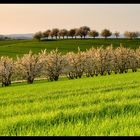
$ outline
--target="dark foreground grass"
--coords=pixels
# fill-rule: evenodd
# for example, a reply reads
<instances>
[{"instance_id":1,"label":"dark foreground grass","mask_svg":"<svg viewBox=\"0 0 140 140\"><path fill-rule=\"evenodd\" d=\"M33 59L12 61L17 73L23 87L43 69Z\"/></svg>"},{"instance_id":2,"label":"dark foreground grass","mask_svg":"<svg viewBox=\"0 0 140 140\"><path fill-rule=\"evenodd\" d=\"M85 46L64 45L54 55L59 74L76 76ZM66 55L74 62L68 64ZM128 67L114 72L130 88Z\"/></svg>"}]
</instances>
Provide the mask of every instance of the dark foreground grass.
<instances>
[{"instance_id":1,"label":"dark foreground grass","mask_svg":"<svg viewBox=\"0 0 140 140\"><path fill-rule=\"evenodd\" d=\"M76 52L78 47L83 51L92 47L101 47L101 45L103 45L102 47L106 47L111 44L113 44L114 47L118 47L120 44L121 42L124 46L125 47L134 48L134 49L139 47L140 45L140 39L131 40L129 39L63 39L57 40L40 41L30 40L22 40L4 41L0 41L0 56L6 55L16 58L16 55L22 56L24 54L29 52L29 50L31 50L35 53L38 53L42 48L42 50L46 49L49 51L50 51L57 48L63 53L70 52L68 51L72 51Z\"/></svg>"},{"instance_id":2,"label":"dark foreground grass","mask_svg":"<svg viewBox=\"0 0 140 140\"><path fill-rule=\"evenodd\" d=\"M56 82L38 81L31 85L27 85L26 83L14 84L9 87L0 88L0 135L19 135L33 135L35 136L42 135L49 136L47 135L56 136L83 136L87 135L90 136L99 135L97 136L105 135L140 135L140 92L140 72L133 73L131 72L126 74L121 74L106 76L102 76L90 78L85 78L72 80L62 79Z\"/></svg>"}]
</instances>

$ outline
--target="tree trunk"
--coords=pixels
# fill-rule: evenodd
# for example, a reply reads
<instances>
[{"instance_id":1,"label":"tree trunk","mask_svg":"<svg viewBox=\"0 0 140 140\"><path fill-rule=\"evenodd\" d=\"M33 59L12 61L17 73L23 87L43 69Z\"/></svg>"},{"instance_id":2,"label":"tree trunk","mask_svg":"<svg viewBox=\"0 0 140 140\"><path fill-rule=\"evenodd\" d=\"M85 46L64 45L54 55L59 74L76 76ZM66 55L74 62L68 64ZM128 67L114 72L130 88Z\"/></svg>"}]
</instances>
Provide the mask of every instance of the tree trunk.
<instances>
[{"instance_id":1,"label":"tree trunk","mask_svg":"<svg viewBox=\"0 0 140 140\"><path fill-rule=\"evenodd\" d=\"M109 75L112 73L108 72L108 76Z\"/></svg>"},{"instance_id":2,"label":"tree trunk","mask_svg":"<svg viewBox=\"0 0 140 140\"><path fill-rule=\"evenodd\" d=\"M74 77L70 72L67 77L70 79L74 79Z\"/></svg>"},{"instance_id":3,"label":"tree trunk","mask_svg":"<svg viewBox=\"0 0 140 140\"><path fill-rule=\"evenodd\" d=\"M8 75L7 79L6 77L2 78L2 88L3 86L7 86L11 85L11 79L10 81L11 77L11 73L10 75Z\"/></svg>"},{"instance_id":4,"label":"tree trunk","mask_svg":"<svg viewBox=\"0 0 140 140\"><path fill-rule=\"evenodd\" d=\"M34 77L33 79L30 75L27 79L27 83L30 84L32 84L34 80Z\"/></svg>"},{"instance_id":5,"label":"tree trunk","mask_svg":"<svg viewBox=\"0 0 140 140\"><path fill-rule=\"evenodd\" d=\"M5 86L5 87L11 85L11 81L7 81L9 82L2 82L2 87Z\"/></svg>"},{"instance_id":6,"label":"tree trunk","mask_svg":"<svg viewBox=\"0 0 140 140\"><path fill-rule=\"evenodd\" d=\"M86 77L89 77L91 75L88 73L86 73Z\"/></svg>"},{"instance_id":7,"label":"tree trunk","mask_svg":"<svg viewBox=\"0 0 140 140\"><path fill-rule=\"evenodd\" d=\"M90 74L91 77L95 76L93 75L95 74Z\"/></svg>"},{"instance_id":8,"label":"tree trunk","mask_svg":"<svg viewBox=\"0 0 140 140\"><path fill-rule=\"evenodd\" d=\"M55 76L54 79L56 81L58 81L59 76Z\"/></svg>"},{"instance_id":9,"label":"tree trunk","mask_svg":"<svg viewBox=\"0 0 140 140\"><path fill-rule=\"evenodd\" d=\"M103 74L105 73L101 72L101 76L103 76Z\"/></svg>"},{"instance_id":10,"label":"tree trunk","mask_svg":"<svg viewBox=\"0 0 140 140\"><path fill-rule=\"evenodd\" d=\"M51 82L52 80L53 82L53 78L52 77L49 78Z\"/></svg>"},{"instance_id":11,"label":"tree trunk","mask_svg":"<svg viewBox=\"0 0 140 140\"><path fill-rule=\"evenodd\" d=\"M83 76L81 75L77 76L80 78Z\"/></svg>"}]
</instances>

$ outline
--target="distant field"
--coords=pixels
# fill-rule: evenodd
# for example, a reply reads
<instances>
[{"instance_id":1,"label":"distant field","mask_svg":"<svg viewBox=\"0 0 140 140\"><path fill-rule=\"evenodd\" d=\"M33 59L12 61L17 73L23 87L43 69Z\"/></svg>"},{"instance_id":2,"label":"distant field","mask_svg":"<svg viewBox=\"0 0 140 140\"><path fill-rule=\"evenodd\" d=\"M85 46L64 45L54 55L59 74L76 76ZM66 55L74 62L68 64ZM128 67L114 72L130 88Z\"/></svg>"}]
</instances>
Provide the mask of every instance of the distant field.
<instances>
[{"instance_id":1,"label":"distant field","mask_svg":"<svg viewBox=\"0 0 140 140\"><path fill-rule=\"evenodd\" d=\"M139 47L140 45L140 39L131 40L127 39L90 39L68 39L62 40L64 39L59 40L59 39L57 40L41 41L23 40L4 41L0 41L0 56L5 55L11 56L11 57L15 58L17 54L18 55L21 56L25 53L28 53L30 49L31 50L36 53L40 51L42 49L47 49L48 51L52 51L50 50L54 49L58 48L61 52L65 53L69 51L73 51L76 52L78 47L79 46L82 51L83 51L92 47L101 47L101 45L104 45L104 47L109 46L107 45L113 44L114 47L118 47L120 44L121 43L126 47L134 48L134 49Z\"/></svg>"},{"instance_id":2,"label":"distant field","mask_svg":"<svg viewBox=\"0 0 140 140\"><path fill-rule=\"evenodd\" d=\"M90 136L99 135L97 136L105 135L122 135L120 136L128 135L126 136L140 135L140 79L140 71L134 73L131 72L126 74L113 74L109 76L101 76L90 78L85 78L72 80L62 79L56 82L47 82L46 80L38 81L31 85L25 84L27 83L13 84L12 86L4 88L0 87L0 135L23 135L34 135L36 136L41 135L41 136L45 135L58 136L64 135L70 136L74 135L79 136L86 135Z\"/></svg>"}]
</instances>

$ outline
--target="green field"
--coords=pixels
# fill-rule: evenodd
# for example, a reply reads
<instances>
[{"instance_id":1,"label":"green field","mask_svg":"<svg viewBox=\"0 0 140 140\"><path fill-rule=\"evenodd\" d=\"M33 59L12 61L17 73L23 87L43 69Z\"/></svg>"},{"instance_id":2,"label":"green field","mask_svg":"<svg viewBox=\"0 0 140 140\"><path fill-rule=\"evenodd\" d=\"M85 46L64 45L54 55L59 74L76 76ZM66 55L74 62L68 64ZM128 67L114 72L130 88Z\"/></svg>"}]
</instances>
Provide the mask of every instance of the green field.
<instances>
[{"instance_id":1,"label":"green field","mask_svg":"<svg viewBox=\"0 0 140 140\"><path fill-rule=\"evenodd\" d=\"M29 85L25 83L18 83L13 84L9 87L4 88L0 87L0 135L36 135L34 136L43 135L59 136L61 135L65 136L65 135L69 136L73 135L80 136L88 135L92 136L97 135L99 136L104 135L140 135L140 79L140 71L134 73L130 72L126 74L113 74L109 76L101 76L90 78L84 77L80 79L70 80L63 78L56 82L48 82L47 80L37 81L33 84Z\"/></svg>"},{"instance_id":2,"label":"green field","mask_svg":"<svg viewBox=\"0 0 140 140\"><path fill-rule=\"evenodd\" d=\"M46 49L49 51L50 51L57 48L62 52L65 53L71 51L72 51L76 52L78 47L83 51L92 47L101 47L101 45L105 45L102 47L105 47L111 44L113 44L114 47L118 47L120 44L121 42L124 46L125 47L134 48L134 49L139 47L140 45L140 39L136 39L132 40L128 39L63 39L57 40L42 41L26 40L22 40L4 41L0 41L0 56L5 55L10 56L14 58L16 58L16 55L22 56L24 53L28 53L30 49L31 50L35 53L39 52L42 48L42 50Z\"/></svg>"}]
</instances>

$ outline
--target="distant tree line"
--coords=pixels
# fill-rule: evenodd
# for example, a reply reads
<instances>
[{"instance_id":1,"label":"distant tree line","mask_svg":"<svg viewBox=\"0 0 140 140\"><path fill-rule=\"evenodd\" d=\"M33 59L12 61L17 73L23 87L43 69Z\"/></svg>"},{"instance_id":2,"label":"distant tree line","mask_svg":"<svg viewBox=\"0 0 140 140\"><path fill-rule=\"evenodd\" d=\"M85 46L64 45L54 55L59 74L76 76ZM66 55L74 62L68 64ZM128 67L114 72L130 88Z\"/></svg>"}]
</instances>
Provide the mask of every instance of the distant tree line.
<instances>
[{"instance_id":1,"label":"distant tree line","mask_svg":"<svg viewBox=\"0 0 140 140\"><path fill-rule=\"evenodd\" d=\"M95 30L91 30L88 26L83 26L79 28L74 28L69 30L65 29L61 29L55 28L51 30L49 29L43 32L40 31L35 33L33 37L35 39L40 40L44 38L48 39L50 37L51 39L66 38L70 38L68 37L75 38L75 40L78 36L85 39L88 34L91 37L95 38L99 36L100 35L106 39L107 38L111 36L112 35L117 38L120 36L120 33L117 31L113 33L108 29L103 29L100 34L99 32ZM140 35L140 33L138 32L131 32L127 31L123 33L126 38L133 39L138 38Z\"/></svg>"},{"instance_id":2,"label":"distant tree line","mask_svg":"<svg viewBox=\"0 0 140 140\"><path fill-rule=\"evenodd\" d=\"M6 36L2 35L0 35L0 41L7 40L11 39L10 38Z\"/></svg>"},{"instance_id":3,"label":"distant tree line","mask_svg":"<svg viewBox=\"0 0 140 140\"><path fill-rule=\"evenodd\" d=\"M84 51L82 51L78 48L78 53L70 52L63 54L56 49L57 50L53 50L50 52L45 51L47 50L42 51L37 54L33 54L31 51L27 54L25 54L21 57L14 60L13 59L6 56L4 56L0 57L0 81L2 84L2 86L9 86L11 83L12 79L15 79L26 80L28 84L32 84L35 78L40 77L45 77L49 79L51 81L57 81L61 75L65 76L69 79L80 78L84 75L88 76L86 77L91 77L101 75L109 75L112 73L116 73L114 74L121 73L127 73L129 69L133 71L134 72L136 72L139 67L140 69L140 47L135 50L128 48L123 47L120 43L120 46L117 48L113 48L113 46L111 45L105 48L99 47L101 48L92 48L88 50Z\"/></svg>"}]
</instances>

